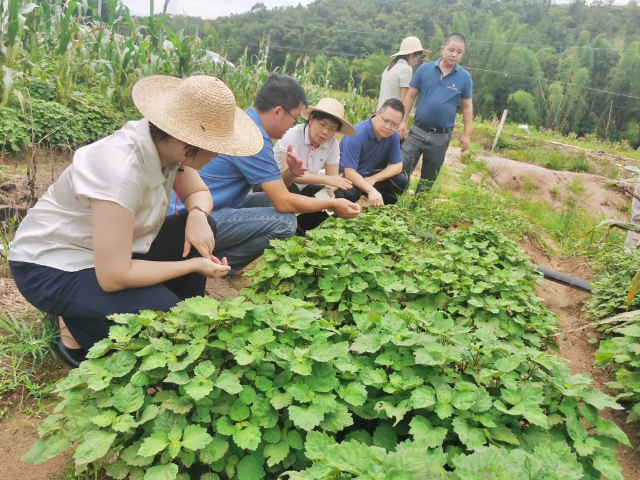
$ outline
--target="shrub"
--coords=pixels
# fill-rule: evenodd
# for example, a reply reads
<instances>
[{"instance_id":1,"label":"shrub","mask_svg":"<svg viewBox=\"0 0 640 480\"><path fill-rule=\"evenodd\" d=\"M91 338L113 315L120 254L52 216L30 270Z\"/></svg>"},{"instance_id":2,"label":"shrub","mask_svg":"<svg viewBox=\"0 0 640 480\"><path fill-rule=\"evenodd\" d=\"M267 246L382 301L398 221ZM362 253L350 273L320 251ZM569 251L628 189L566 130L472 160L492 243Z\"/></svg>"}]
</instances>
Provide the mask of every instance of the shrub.
<instances>
[{"instance_id":1,"label":"shrub","mask_svg":"<svg viewBox=\"0 0 640 480\"><path fill-rule=\"evenodd\" d=\"M517 140L514 139L503 134L499 138L496 147L501 150L517 150L521 148Z\"/></svg>"},{"instance_id":2,"label":"shrub","mask_svg":"<svg viewBox=\"0 0 640 480\"><path fill-rule=\"evenodd\" d=\"M19 152L23 147L31 145L31 136L26 123L22 120L22 116L19 110L9 107L0 107L0 151L8 150L12 152Z\"/></svg>"}]
</instances>

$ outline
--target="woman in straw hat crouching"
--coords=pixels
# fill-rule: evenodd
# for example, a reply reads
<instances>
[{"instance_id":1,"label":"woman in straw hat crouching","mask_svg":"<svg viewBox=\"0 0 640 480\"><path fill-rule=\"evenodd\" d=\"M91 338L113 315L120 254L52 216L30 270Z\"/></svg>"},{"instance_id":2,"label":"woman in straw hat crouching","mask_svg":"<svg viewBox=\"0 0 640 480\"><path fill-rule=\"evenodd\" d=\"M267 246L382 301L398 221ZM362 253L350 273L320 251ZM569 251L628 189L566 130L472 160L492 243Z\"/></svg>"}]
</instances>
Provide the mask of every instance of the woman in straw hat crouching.
<instances>
[{"instance_id":1,"label":"woman in straw hat crouching","mask_svg":"<svg viewBox=\"0 0 640 480\"><path fill-rule=\"evenodd\" d=\"M206 277L219 277L228 272L230 267L213 256L215 224L209 216L212 206L212 196L196 171L218 154L251 155L262 149L262 137L254 122L236 106L233 94L220 80L205 75L185 79L163 76L153 76L139 80L133 88L133 101L145 118L127 124L111 135L78 150L71 164L29 212L17 230L9 255L10 268L18 288L25 298L58 322L61 333L57 348L62 359L71 366L78 366L88 348L107 335L111 323L107 318L111 314L135 312L145 309L167 311L182 299L204 294ZM172 188L187 207L188 213L166 217Z\"/></svg>"},{"instance_id":2,"label":"woman in straw hat crouching","mask_svg":"<svg viewBox=\"0 0 640 480\"><path fill-rule=\"evenodd\" d=\"M379 110L383 103L390 98L396 98L403 101L408 89L413 73L412 68L419 63L424 55L428 55L432 52L423 48L420 41L415 35L404 39L401 43L399 51L391 55L392 59L382 75L378 105L376 110Z\"/></svg>"},{"instance_id":3,"label":"woman in straw hat crouching","mask_svg":"<svg viewBox=\"0 0 640 480\"><path fill-rule=\"evenodd\" d=\"M313 107L307 107L302 111L301 116L306 119L306 123L295 125L274 145L274 152L275 158L284 173L288 168L286 160L287 151L291 151L301 159L306 170L302 176L289 186L289 191L311 197L316 195L324 189L324 194L333 198L335 190L340 197L340 192L352 187L351 182L339 174L340 151L338 142L334 137L338 131L343 135L354 135L355 131L352 125L344 119L345 114L343 105L337 100L330 98L323 98ZM298 229L304 232L320 225L329 215L323 211L298 215Z\"/></svg>"}]
</instances>

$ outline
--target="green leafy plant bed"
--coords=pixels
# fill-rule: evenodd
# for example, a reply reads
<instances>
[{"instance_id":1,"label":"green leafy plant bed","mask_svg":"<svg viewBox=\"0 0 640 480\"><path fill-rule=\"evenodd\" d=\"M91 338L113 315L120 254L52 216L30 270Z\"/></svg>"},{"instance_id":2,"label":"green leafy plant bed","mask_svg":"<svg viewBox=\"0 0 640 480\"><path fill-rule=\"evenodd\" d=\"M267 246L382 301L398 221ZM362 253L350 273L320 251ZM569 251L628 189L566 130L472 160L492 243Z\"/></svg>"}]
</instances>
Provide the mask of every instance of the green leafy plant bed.
<instances>
[{"instance_id":1,"label":"green leafy plant bed","mask_svg":"<svg viewBox=\"0 0 640 480\"><path fill-rule=\"evenodd\" d=\"M479 464L487 471L518 471L519 466L549 474L530 478L622 478L615 456L618 442L629 443L624 433L597 413L600 408L621 408L612 398L589 386L588 375L572 376L565 365L545 349L552 344L549 334L556 332L555 319L534 295L535 272L514 244L491 227L463 225L427 242L420 222L408 226L401 209L386 209L353 222L331 223L308 237L279 242L264 258L252 287L221 303L206 297L184 301L168 313L142 312L138 315L117 315L109 337L92 347L88 359L56 387L63 400L52 415L39 424L42 437L22 459L29 462L41 462L77 443L74 455L77 471L104 468L111 478L169 479L274 478L287 471L294 478L423 478L428 470L447 478L466 478Z\"/></svg>"},{"instance_id":2,"label":"green leafy plant bed","mask_svg":"<svg viewBox=\"0 0 640 480\"><path fill-rule=\"evenodd\" d=\"M596 266L599 275L593 283L593 292L585 303L585 310L588 316L595 320L604 322L597 328L601 331L599 347L595 355L595 367L608 367L614 380L607 384L611 388L621 391L618 398L630 407L627 422L640 422L640 315L624 318L612 323L608 319L629 310L636 311L640 310L640 296L636 295L632 300L631 304L627 306L627 297L630 286L640 264L640 255L637 251L629 254L618 251L604 253Z\"/></svg>"}]
</instances>

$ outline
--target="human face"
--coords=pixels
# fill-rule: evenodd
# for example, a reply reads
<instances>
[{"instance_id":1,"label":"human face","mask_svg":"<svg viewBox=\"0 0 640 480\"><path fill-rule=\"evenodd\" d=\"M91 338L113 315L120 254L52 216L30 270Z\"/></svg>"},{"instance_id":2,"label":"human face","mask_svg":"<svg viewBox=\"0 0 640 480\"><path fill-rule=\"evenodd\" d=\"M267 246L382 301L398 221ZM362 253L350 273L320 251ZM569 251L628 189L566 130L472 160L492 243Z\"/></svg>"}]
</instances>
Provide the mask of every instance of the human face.
<instances>
[{"instance_id":1,"label":"human face","mask_svg":"<svg viewBox=\"0 0 640 480\"><path fill-rule=\"evenodd\" d=\"M309 138L312 145L316 147L332 139L338 130L338 122L328 119L316 120L312 115L309 121Z\"/></svg>"},{"instance_id":2,"label":"human face","mask_svg":"<svg viewBox=\"0 0 640 480\"><path fill-rule=\"evenodd\" d=\"M441 63L447 68L452 68L456 66L461 60L465 52L465 47L463 43L451 39L448 43L441 47L442 58Z\"/></svg>"},{"instance_id":3,"label":"human face","mask_svg":"<svg viewBox=\"0 0 640 480\"><path fill-rule=\"evenodd\" d=\"M408 65L412 67L420 63L423 57L423 52L419 51L421 52L416 52L409 55L408 61Z\"/></svg>"},{"instance_id":4,"label":"human face","mask_svg":"<svg viewBox=\"0 0 640 480\"><path fill-rule=\"evenodd\" d=\"M278 106L273 109L274 119L273 132L268 132L271 138L281 139L287 131L298 123L298 119L304 106L301 102L300 105L293 109L289 110L281 106Z\"/></svg>"},{"instance_id":5,"label":"human face","mask_svg":"<svg viewBox=\"0 0 640 480\"><path fill-rule=\"evenodd\" d=\"M378 111L372 121L374 127L374 131L377 137L381 138L385 138L389 137L395 133L399 127L403 118L401 112L389 107L388 107L381 111Z\"/></svg>"}]
</instances>

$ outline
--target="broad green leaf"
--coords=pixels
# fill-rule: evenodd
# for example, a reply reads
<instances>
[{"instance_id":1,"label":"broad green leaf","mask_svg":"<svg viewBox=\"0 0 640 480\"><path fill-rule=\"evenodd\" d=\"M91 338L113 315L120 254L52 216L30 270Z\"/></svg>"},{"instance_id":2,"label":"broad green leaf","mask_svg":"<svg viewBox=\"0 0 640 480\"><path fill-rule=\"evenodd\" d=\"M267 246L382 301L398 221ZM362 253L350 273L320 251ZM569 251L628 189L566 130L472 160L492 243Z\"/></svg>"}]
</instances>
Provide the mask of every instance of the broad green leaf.
<instances>
[{"instance_id":1,"label":"broad green leaf","mask_svg":"<svg viewBox=\"0 0 640 480\"><path fill-rule=\"evenodd\" d=\"M237 474L238 480L258 480L264 478L266 474L263 467L263 460L258 454L252 454L243 457L237 465Z\"/></svg>"},{"instance_id":2,"label":"broad green leaf","mask_svg":"<svg viewBox=\"0 0 640 480\"><path fill-rule=\"evenodd\" d=\"M585 392L582 399L589 404L600 410L607 408L611 408L617 410L623 409L623 407L616 402L614 398L610 396L605 394L596 388L592 388Z\"/></svg>"},{"instance_id":3,"label":"broad green leaf","mask_svg":"<svg viewBox=\"0 0 640 480\"><path fill-rule=\"evenodd\" d=\"M140 409L144 402L144 393L142 388L138 387L131 384L127 384L117 390L113 398L113 406L122 413L131 413Z\"/></svg>"},{"instance_id":4,"label":"broad green leaf","mask_svg":"<svg viewBox=\"0 0 640 480\"><path fill-rule=\"evenodd\" d=\"M299 450L303 449L303 443L301 434L296 430L290 430L287 434L286 439L287 443L292 449Z\"/></svg>"},{"instance_id":5,"label":"broad green leaf","mask_svg":"<svg viewBox=\"0 0 640 480\"><path fill-rule=\"evenodd\" d=\"M73 457L76 461L76 465L86 465L105 456L116 438L118 434L114 433L109 433L102 430L93 430L85 434L83 443L78 446L75 451Z\"/></svg>"},{"instance_id":6,"label":"broad green leaf","mask_svg":"<svg viewBox=\"0 0 640 480\"><path fill-rule=\"evenodd\" d=\"M415 441L423 443L430 448L434 448L442 446L443 443L448 431L445 427L433 427L430 421L424 417L417 415L411 420L409 433L412 435Z\"/></svg>"},{"instance_id":7,"label":"broad green leaf","mask_svg":"<svg viewBox=\"0 0 640 480\"><path fill-rule=\"evenodd\" d=\"M311 460L320 460L326 457L327 446L335 444L335 440L331 437L324 433L312 431L307 434L305 442L305 456Z\"/></svg>"},{"instance_id":8,"label":"broad green leaf","mask_svg":"<svg viewBox=\"0 0 640 480\"><path fill-rule=\"evenodd\" d=\"M378 351L381 346L380 339L380 335L370 334L364 334L357 337L350 347L350 350L359 353L374 353Z\"/></svg>"},{"instance_id":9,"label":"broad green leaf","mask_svg":"<svg viewBox=\"0 0 640 480\"><path fill-rule=\"evenodd\" d=\"M347 427L353 425L353 419L351 414L345 405L340 404L336 410L325 414L323 421L320 423L320 427L324 430L330 432L337 432L341 431Z\"/></svg>"},{"instance_id":10,"label":"broad green leaf","mask_svg":"<svg viewBox=\"0 0 640 480\"><path fill-rule=\"evenodd\" d=\"M197 376L184 386L184 392L192 398L197 401L205 397L212 391L214 386L210 379L198 376Z\"/></svg>"},{"instance_id":11,"label":"broad green leaf","mask_svg":"<svg viewBox=\"0 0 640 480\"><path fill-rule=\"evenodd\" d=\"M91 418L91 422L100 427L107 427L112 424L118 415L117 411L111 410L106 410L98 416Z\"/></svg>"},{"instance_id":12,"label":"broad green leaf","mask_svg":"<svg viewBox=\"0 0 640 480\"><path fill-rule=\"evenodd\" d=\"M319 425L324 418L325 415L323 410L317 406L313 405L309 407L289 406L288 409L290 420L298 427L308 431L312 430Z\"/></svg>"},{"instance_id":13,"label":"broad green leaf","mask_svg":"<svg viewBox=\"0 0 640 480\"><path fill-rule=\"evenodd\" d=\"M157 433L145 438L142 442L140 447L137 453L139 456L146 457L153 456L159 453L165 449L169 444L169 440L166 434L162 433Z\"/></svg>"},{"instance_id":14,"label":"broad green leaf","mask_svg":"<svg viewBox=\"0 0 640 480\"><path fill-rule=\"evenodd\" d=\"M286 393L279 393L272 397L270 400L271 405L277 410L279 410L291 404L292 400L292 394L284 392Z\"/></svg>"},{"instance_id":15,"label":"broad green leaf","mask_svg":"<svg viewBox=\"0 0 640 480\"><path fill-rule=\"evenodd\" d=\"M502 442L507 443L514 445L519 445L520 443L517 437L512 430L507 427L503 425L499 425L499 426L486 429L488 438Z\"/></svg>"},{"instance_id":16,"label":"broad green leaf","mask_svg":"<svg viewBox=\"0 0 640 480\"><path fill-rule=\"evenodd\" d=\"M247 424L244 428L239 428L237 432L233 435L233 439L236 444L241 448L253 451L257 449L261 441L261 433L259 427L251 424Z\"/></svg>"},{"instance_id":17,"label":"broad green leaf","mask_svg":"<svg viewBox=\"0 0 640 480\"><path fill-rule=\"evenodd\" d=\"M127 350L122 350L115 353L108 358L105 365L106 369L116 378L122 377L131 371L137 363L137 359L134 352Z\"/></svg>"},{"instance_id":18,"label":"broad green leaf","mask_svg":"<svg viewBox=\"0 0 640 480\"><path fill-rule=\"evenodd\" d=\"M262 330L257 330L251 333L247 339L252 345L256 346L260 346L272 342L276 339L271 329L260 329Z\"/></svg>"},{"instance_id":19,"label":"broad green leaf","mask_svg":"<svg viewBox=\"0 0 640 480\"><path fill-rule=\"evenodd\" d=\"M281 462L288 454L290 450L289 444L285 442L281 442L276 444L269 444L264 447L263 454L267 461L267 466L272 467Z\"/></svg>"},{"instance_id":20,"label":"broad green leaf","mask_svg":"<svg viewBox=\"0 0 640 480\"><path fill-rule=\"evenodd\" d=\"M177 464L169 463L171 464L160 465L149 468L146 472L144 476L144 480L175 480L177 476L179 470Z\"/></svg>"},{"instance_id":21,"label":"broad green leaf","mask_svg":"<svg viewBox=\"0 0 640 480\"><path fill-rule=\"evenodd\" d=\"M239 400L236 400L232 405L229 411L229 415L232 420L236 422L239 422L248 418L250 414L250 410L248 406Z\"/></svg>"},{"instance_id":22,"label":"broad green leaf","mask_svg":"<svg viewBox=\"0 0 640 480\"><path fill-rule=\"evenodd\" d=\"M189 425L184 429L182 441L182 445L186 450L196 451L204 448L212 441L213 437L211 437L205 428L197 425Z\"/></svg>"},{"instance_id":23,"label":"broad green leaf","mask_svg":"<svg viewBox=\"0 0 640 480\"><path fill-rule=\"evenodd\" d=\"M338 393L340 397L346 402L352 405L357 406L363 405L365 403L367 396L367 391L366 387L362 384L358 382L352 382L344 386L338 387Z\"/></svg>"},{"instance_id":24,"label":"broad green leaf","mask_svg":"<svg viewBox=\"0 0 640 480\"><path fill-rule=\"evenodd\" d=\"M243 389L238 379L231 371L225 370L219 376L214 383L215 386L221 389L230 394L235 395L240 393Z\"/></svg>"},{"instance_id":25,"label":"broad green leaf","mask_svg":"<svg viewBox=\"0 0 640 480\"><path fill-rule=\"evenodd\" d=\"M433 388L426 386L422 386L413 390L409 401L409 405L414 409L427 408L433 406L436 402L436 397Z\"/></svg>"},{"instance_id":26,"label":"broad green leaf","mask_svg":"<svg viewBox=\"0 0 640 480\"><path fill-rule=\"evenodd\" d=\"M312 369L312 373L306 380L306 384L313 390L317 392L329 392L338 386L339 382L336 376L335 370L331 364L325 363L314 363Z\"/></svg>"},{"instance_id":27,"label":"broad green leaf","mask_svg":"<svg viewBox=\"0 0 640 480\"><path fill-rule=\"evenodd\" d=\"M223 458L227 451L229 447L229 443L221 438L216 436L202 449L198 451L198 457L201 462L205 464L211 464Z\"/></svg>"},{"instance_id":28,"label":"broad green leaf","mask_svg":"<svg viewBox=\"0 0 640 480\"><path fill-rule=\"evenodd\" d=\"M194 374L200 377L207 378L214 374L216 370L216 368L211 361L207 360L198 364L194 369Z\"/></svg>"},{"instance_id":29,"label":"broad green leaf","mask_svg":"<svg viewBox=\"0 0 640 480\"><path fill-rule=\"evenodd\" d=\"M465 418L459 417L455 417L452 422L454 432L457 434L461 442L470 450L477 450L483 447L486 443L486 438L483 432L480 428L472 427Z\"/></svg>"},{"instance_id":30,"label":"broad green leaf","mask_svg":"<svg viewBox=\"0 0 640 480\"><path fill-rule=\"evenodd\" d=\"M31 446L31 447L20 459L21 462L36 465L44 462L67 450L71 444L68 438L60 435L56 435L52 436L39 438L37 442Z\"/></svg>"},{"instance_id":31,"label":"broad green leaf","mask_svg":"<svg viewBox=\"0 0 640 480\"><path fill-rule=\"evenodd\" d=\"M379 423L375 430L373 434L373 444L378 447L383 448L389 451L395 450L397 443L397 435L393 427L386 423Z\"/></svg>"}]
</instances>

